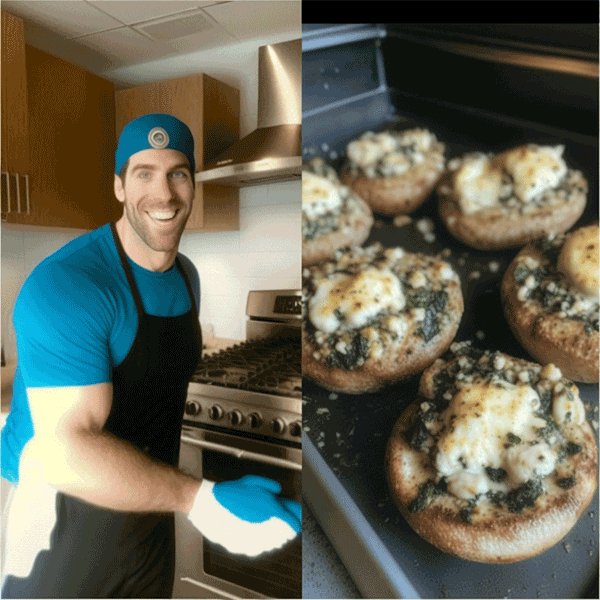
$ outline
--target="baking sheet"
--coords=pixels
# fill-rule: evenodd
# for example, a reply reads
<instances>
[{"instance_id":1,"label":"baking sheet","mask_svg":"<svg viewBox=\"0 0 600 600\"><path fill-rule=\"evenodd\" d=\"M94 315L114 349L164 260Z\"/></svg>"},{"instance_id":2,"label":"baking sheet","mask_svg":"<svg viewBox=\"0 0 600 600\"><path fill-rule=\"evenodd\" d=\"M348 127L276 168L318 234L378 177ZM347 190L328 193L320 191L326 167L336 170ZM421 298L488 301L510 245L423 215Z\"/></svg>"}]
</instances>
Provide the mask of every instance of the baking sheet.
<instances>
[{"instance_id":1,"label":"baking sheet","mask_svg":"<svg viewBox=\"0 0 600 600\"><path fill-rule=\"evenodd\" d=\"M540 556L522 562L498 566L470 562L444 554L415 534L398 512L388 490L384 467L385 448L393 425L403 409L415 399L418 387L418 376L378 393L357 396L332 393L304 378L303 386L303 421L307 441L325 462L310 461L305 443L304 478L311 477L326 495L328 486L339 483L344 491L338 498L329 494L339 513L363 523L356 534L368 540L367 553L382 557L384 575L424 598L553 598L598 597L598 492L572 531L559 543ZM545 144L566 143L565 160L583 171L589 182L588 206L576 227L598 219L597 139L470 109L414 98L392 90L389 95L375 90L355 102L316 112L302 124L306 160L317 154L339 169L346 143L365 130L400 129L416 126L427 126L447 147L447 159L474 150L496 152L519 143L532 142ZM515 340L506 323L500 300L499 286L502 274L518 250L481 252L465 246L448 235L438 217L435 193L411 216L411 223L397 228L393 218L378 217L365 245L377 241L386 246L401 246L410 251L436 255L444 252L461 277L466 307L456 340L470 339L478 348L499 350L513 356L532 360ZM591 407L588 416L598 433L598 385L579 385L581 397ZM342 525L330 522L330 515L315 513L326 532ZM337 546L342 559L353 554L354 549ZM355 575L360 566L345 559L348 569ZM376 597L371 591L357 581L365 596ZM307 473L319 463L322 473Z\"/></svg>"}]
</instances>

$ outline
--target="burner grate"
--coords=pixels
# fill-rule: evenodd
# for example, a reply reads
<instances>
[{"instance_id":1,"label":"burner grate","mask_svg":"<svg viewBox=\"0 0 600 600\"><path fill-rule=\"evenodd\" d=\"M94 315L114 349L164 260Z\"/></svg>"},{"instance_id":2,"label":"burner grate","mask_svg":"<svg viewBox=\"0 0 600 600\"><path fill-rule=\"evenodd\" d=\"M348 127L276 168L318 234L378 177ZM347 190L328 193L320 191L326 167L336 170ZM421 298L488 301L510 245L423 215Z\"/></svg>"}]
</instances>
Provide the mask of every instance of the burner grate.
<instances>
[{"instance_id":1,"label":"burner grate","mask_svg":"<svg viewBox=\"0 0 600 600\"><path fill-rule=\"evenodd\" d=\"M301 397L302 382L301 373L301 344L299 339L269 339L247 341L203 358L192 378L192 382L201 383L258 392L294 397Z\"/></svg>"}]
</instances>

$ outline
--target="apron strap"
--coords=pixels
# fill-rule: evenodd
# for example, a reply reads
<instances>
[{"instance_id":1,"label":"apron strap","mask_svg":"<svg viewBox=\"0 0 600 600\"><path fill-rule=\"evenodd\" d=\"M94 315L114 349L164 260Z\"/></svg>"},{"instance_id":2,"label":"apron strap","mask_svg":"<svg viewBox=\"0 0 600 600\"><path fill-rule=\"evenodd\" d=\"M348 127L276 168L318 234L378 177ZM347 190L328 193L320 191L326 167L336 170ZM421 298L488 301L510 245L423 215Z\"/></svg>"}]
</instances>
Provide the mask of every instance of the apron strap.
<instances>
[{"instance_id":1,"label":"apron strap","mask_svg":"<svg viewBox=\"0 0 600 600\"><path fill-rule=\"evenodd\" d=\"M115 223L111 221L110 225L115 243L120 259L123 268L138 311L138 315L141 315L145 313L142 301L137 288L131 268L128 262L127 257L120 240L116 228Z\"/></svg>"}]
</instances>

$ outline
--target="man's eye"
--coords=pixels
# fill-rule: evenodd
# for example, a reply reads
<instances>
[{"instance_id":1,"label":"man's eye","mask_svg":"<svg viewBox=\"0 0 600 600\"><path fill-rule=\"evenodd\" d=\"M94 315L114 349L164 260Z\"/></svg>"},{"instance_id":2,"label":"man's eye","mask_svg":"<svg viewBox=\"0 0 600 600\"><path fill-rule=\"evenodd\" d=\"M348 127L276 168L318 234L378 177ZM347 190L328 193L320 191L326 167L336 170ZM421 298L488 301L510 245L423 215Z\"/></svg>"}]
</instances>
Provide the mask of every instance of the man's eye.
<instances>
[{"instance_id":1,"label":"man's eye","mask_svg":"<svg viewBox=\"0 0 600 600\"><path fill-rule=\"evenodd\" d=\"M172 177L177 178L186 178L187 176L187 172L185 171L177 171L172 173Z\"/></svg>"}]
</instances>

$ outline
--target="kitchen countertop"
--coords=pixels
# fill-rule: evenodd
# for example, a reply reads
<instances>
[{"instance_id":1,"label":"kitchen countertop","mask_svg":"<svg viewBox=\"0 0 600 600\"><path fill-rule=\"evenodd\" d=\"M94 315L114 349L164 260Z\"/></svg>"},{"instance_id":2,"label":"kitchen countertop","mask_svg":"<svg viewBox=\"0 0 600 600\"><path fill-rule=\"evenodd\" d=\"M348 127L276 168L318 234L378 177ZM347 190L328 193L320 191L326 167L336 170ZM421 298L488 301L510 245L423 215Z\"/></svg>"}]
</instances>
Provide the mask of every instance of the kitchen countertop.
<instances>
[{"instance_id":1,"label":"kitchen countertop","mask_svg":"<svg viewBox=\"0 0 600 600\"><path fill-rule=\"evenodd\" d=\"M302 504L303 526L303 598L324 599L344 598L349 599L364 598L354 583L344 565L314 516L303 500Z\"/></svg>"}]
</instances>

